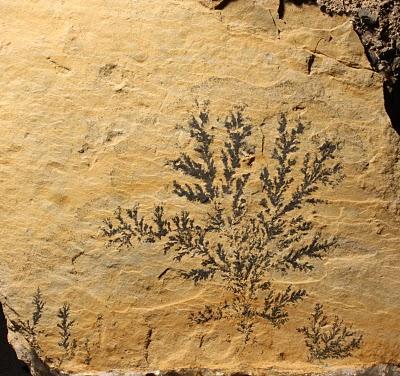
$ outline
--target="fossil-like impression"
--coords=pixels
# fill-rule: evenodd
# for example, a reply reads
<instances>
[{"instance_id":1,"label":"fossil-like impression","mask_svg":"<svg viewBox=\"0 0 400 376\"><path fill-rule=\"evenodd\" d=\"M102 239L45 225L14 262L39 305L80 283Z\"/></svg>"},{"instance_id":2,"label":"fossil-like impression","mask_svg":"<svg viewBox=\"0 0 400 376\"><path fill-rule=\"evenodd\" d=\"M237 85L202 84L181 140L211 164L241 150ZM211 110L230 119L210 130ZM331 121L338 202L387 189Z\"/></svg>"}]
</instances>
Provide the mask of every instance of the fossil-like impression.
<instances>
[{"instance_id":1,"label":"fossil-like impression","mask_svg":"<svg viewBox=\"0 0 400 376\"><path fill-rule=\"evenodd\" d=\"M267 158L260 152L250 142L254 125L244 114L244 107L235 108L224 120L211 125L208 106L199 106L199 113L191 117L188 123L191 138L194 146L193 153L183 153L168 164L177 174L177 179L173 183L175 194L197 205L205 206L207 215L201 221L191 212L185 210L168 217L163 205L156 205L152 218L148 220L141 215L137 205L129 209L117 208L113 217L105 220L102 230L109 246L134 247L134 241L155 243L167 255L171 255L174 261L179 264L178 275L197 284L216 280L221 288L220 303L213 305L208 305L198 312L194 312L189 316L192 323L203 324L212 320L233 320L245 343L249 341L258 322L266 321L278 329L289 320L288 307L300 303L307 294L306 290L288 285L283 288L274 283L274 276L285 275L294 271L308 273L314 269L315 261L325 256L336 245L336 239L324 236L304 214L304 208L323 203L321 187L334 188L343 178L342 165L334 159L340 148L340 143L329 139L311 141L312 150L303 150L305 126L299 119L290 127L284 113L279 116L274 145Z\"/></svg>"},{"instance_id":2,"label":"fossil-like impression","mask_svg":"<svg viewBox=\"0 0 400 376\"><path fill-rule=\"evenodd\" d=\"M352 330L352 328L345 325L343 321L338 316L334 316L333 320L329 321L328 317L324 313L322 304L316 304L314 310L309 319L309 325L296 329L305 336L305 344L309 351L309 360L318 360L332 358L339 359L349 357L355 349L360 349L362 342L362 335Z\"/></svg>"}]
</instances>

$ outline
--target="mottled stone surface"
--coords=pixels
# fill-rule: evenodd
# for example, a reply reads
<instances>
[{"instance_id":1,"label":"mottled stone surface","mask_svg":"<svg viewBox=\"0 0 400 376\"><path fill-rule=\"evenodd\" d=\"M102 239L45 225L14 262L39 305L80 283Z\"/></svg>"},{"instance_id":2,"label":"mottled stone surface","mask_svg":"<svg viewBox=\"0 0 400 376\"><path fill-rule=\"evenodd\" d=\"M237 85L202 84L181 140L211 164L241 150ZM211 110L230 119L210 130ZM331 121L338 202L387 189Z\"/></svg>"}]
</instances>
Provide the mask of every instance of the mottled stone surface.
<instances>
[{"instance_id":1,"label":"mottled stone surface","mask_svg":"<svg viewBox=\"0 0 400 376\"><path fill-rule=\"evenodd\" d=\"M384 75L384 89L385 107L394 127L399 134L400 132L400 48L400 5L398 1L394 0L382 1L366 0L362 1L344 0L317 0L321 10L328 14L334 14L347 15L352 19L353 25L362 42L371 65L375 71L380 72Z\"/></svg>"},{"instance_id":2,"label":"mottled stone surface","mask_svg":"<svg viewBox=\"0 0 400 376\"><path fill-rule=\"evenodd\" d=\"M384 72L388 80L396 81L400 74L400 6L398 2L390 0L388 1L379 1L367 0L359 1L347 0L343 1L333 0L319 0L318 3L323 11L332 14L345 14L352 17L355 29L360 36L362 42L366 49L371 64L377 71Z\"/></svg>"},{"instance_id":3,"label":"mottled stone surface","mask_svg":"<svg viewBox=\"0 0 400 376\"><path fill-rule=\"evenodd\" d=\"M57 311L65 301L71 304L72 336L79 339L75 356L63 362L61 368L74 372L192 368L235 370L275 369L321 373L331 369L400 362L399 193L399 137L392 129L383 104L382 77L371 69L362 45L348 17L324 15L317 7L287 5L284 19L278 21L276 0L234 1L222 11L208 9L195 0L130 1L22 0L17 2L1 1L0 43L1 69L0 125L1 291L22 317L30 320L32 296L39 285L46 301L38 338L44 355L54 365L60 356ZM272 149L278 113L285 112L291 121L301 118L308 125L304 143L310 146L312 136L337 138L343 142L340 158L346 177L336 189L321 191L328 204L304 213L330 236L338 236L338 245L311 273L275 277L275 283L284 286L289 282L309 290L309 298L289 311L291 320L279 330L259 322L255 337L246 347L229 319L198 326L188 324L187 315L220 297L219 283L194 285L168 272L164 279L157 277L174 262L153 244L136 244L130 249L108 248L99 228L118 206L128 207L138 202L149 217L155 203L164 202L171 213L186 207L196 213L197 207L172 194L173 173L165 162L192 148L185 125L196 101L210 100L210 114L215 124L236 105L247 104L246 113L257 126L253 135L257 164L266 158L261 149L263 137L265 150ZM363 346L349 358L309 363L302 336L295 330L305 323L316 301L322 302L329 314L337 314L364 334ZM90 362L83 345L89 339Z\"/></svg>"}]
</instances>

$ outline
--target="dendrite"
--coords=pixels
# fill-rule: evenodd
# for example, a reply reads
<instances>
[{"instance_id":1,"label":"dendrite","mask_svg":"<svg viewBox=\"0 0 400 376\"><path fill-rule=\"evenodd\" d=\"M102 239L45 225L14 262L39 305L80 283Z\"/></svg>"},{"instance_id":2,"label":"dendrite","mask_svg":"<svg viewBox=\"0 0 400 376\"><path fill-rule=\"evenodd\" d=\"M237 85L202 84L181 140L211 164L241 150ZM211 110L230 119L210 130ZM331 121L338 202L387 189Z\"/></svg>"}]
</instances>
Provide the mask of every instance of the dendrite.
<instances>
[{"instance_id":1,"label":"dendrite","mask_svg":"<svg viewBox=\"0 0 400 376\"><path fill-rule=\"evenodd\" d=\"M335 358L339 359L351 356L353 351L361 347L363 336L352 330L351 327L347 327L338 316L334 316L333 321L329 322L327 317L324 313L322 304L316 304L309 320L309 327L304 326L296 330L305 336L305 343L309 351L309 360L319 360L331 358Z\"/></svg>"},{"instance_id":2,"label":"dendrite","mask_svg":"<svg viewBox=\"0 0 400 376\"><path fill-rule=\"evenodd\" d=\"M62 307L58 311L57 316L59 320L57 326L59 329L59 337L58 346L62 349L63 353L62 357L59 358L59 366L65 359L71 359L74 357L76 348L77 348L77 342L75 338L73 340L71 330L74 324L75 324L75 320L72 320L71 317L70 304L64 303Z\"/></svg>"},{"instance_id":3,"label":"dendrite","mask_svg":"<svg viewBox=\"0 0 400 376\"><path fill-rule=\"evenodd\" d=\"M32 320L21 320L15 310L11 310L16 314L17 318L13 319L10 319L11 325L11 330L17 332L21 333L25 339L36 352L40 353L41 349L38 340L38 335L41 333L38 329L39 324L42 317L43 311L45 306L45 302L42 295L40 288L38 287L32 299L32 304L33 308L32 315Z\"/></svg>"},{"instance_id":4,"label":"dendrite","mask_svg":"<svg viewBox=\"0 0 400 376\"><path fill-rule=\"evenodd\" d=\"M222 283L221 304L206 307L190 316L192 322L201 324L213 320L232 319L244 337L244 342L248 341L258 321L265 320L279 329L289 318L288 307L301 301L306 295L306 291L289 285L282 289L277 286L272 277L274 273L286 274L294 270L305 273L311 271L315 266L314 260L323 258L336 244L335 238L325 238L322 232L315 230L312 222L304 218L300 211L306 207L324 202L316 195L322 186L334 187L343 179L342 166L334 160L341 144L331 140L326 140L317 145L314 151L301 153L300 148L305 127L299 120L290 128L286 117L283 113L278 118L277 136L269 159L255 163L255 146L249 142L254 126L244 115L244 107L235 108L221 123L226 136L219 140L217 130L221 125L212 126L208 106L201 107L197 116L192 115L188 123L190 134L194 147L191 153L182 152L176 159L169 161L169 166L179 175L173 182L173 193L195 204L202 205L206 208L206 218L196 220L189 210L184 210L166 219L162 205L156 206L151 222L139 215L137 206L132 210L118 208L113 217L106 220L102 229L109 245L133 247L133 240L144 242L159 242L165 254L171 254L174 261L179 263L187 259L179 273L181 277L197 284L216 279ZM250 188L250 181L258 178L259 189Z\"/></svg>"}]
</instances>

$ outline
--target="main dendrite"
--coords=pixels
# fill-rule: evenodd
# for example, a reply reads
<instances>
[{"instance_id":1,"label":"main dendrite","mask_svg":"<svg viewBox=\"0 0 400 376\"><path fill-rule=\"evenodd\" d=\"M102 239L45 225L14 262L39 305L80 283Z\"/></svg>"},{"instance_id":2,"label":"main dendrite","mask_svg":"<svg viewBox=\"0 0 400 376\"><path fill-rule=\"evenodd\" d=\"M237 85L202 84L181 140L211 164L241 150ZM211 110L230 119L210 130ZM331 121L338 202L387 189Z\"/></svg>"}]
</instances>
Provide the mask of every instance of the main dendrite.
<instances>
[{"instance_id":1,"label":"main dendrite","mask_svg":"<svg viewBox=\"0 0 400 376\"><path fill-rule=\"evenodd\" d=\"M140 213L137 205L130 209L117 208L113 217L106 219L102 230L109 244L121 247L133 247L133 241L159 243L165 254L172 254L173 260L181 265L177 272L181 277L197 284L217 280L222 290L220 302L214 305L206 305L201 311L190 314L190 321L199 324L224 319L234 320L237 328L243 335L244 342L248 341L255 329L257 322L264 320L279 328L288 321L288 306L297 304L306 297L307 291L289 286L283 288L274 283L274 276L287 274L292 271L309 272L315 268L315 259L320 259L336 245L336 238L326 238L302 212L306 207L323 203L319 190L323 186L334 187L343 179L342 166L335 158L341 143L328 139L308 140L307 148L312 150L303 152L305 125L299 120L290 128L285 114L279 114L276 135L269 158L251 143L252 133L255 127L244 115L245 107L236 107L224 120L212 125L207 104L198 106L198 114L192 115L188 123L193 149L190 154L184 153L167 164L186 181L173 180L173 193L197 205L201 205L206 208L206 216L201 220L196 220L191 212L185 210L167 217L163 205L156 205L152 218L147 221Z\"/></svg>"}]
</instances>

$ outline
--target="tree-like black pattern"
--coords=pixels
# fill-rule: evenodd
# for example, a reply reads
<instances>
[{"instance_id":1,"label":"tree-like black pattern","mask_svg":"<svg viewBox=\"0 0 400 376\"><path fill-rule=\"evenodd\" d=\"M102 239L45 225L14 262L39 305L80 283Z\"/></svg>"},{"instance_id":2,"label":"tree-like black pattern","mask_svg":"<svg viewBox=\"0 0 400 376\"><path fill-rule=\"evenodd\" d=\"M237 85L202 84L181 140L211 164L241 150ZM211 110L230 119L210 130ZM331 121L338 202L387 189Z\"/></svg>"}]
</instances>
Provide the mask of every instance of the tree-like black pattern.
<instances>
[{"instance_id":1,"label":"tree-like black pattern","mask_svg":"<svg viewBox=\"0 0 400 376\"><path fill-rule=\"evenodd\" d=\"M343 178L342 165L334 159L340 149L340 143L332 140L326 140L314 145L314 150L301 152L305 125L299 120L289 127L286 115L280 114L276 131L277 135L269 158L253 163L256 157L256 148L250 142L254 125L244 115L244 107L237 107L223 120L212 127L207 104L200 108L197 116L192 115L188 123L190 134L194 147L191 153L183 153L169 162L170 167L179 174L173 182L173 193L195 204L206 206L207 216L201 220L195 219L192 213L184 210L167 219L163 205L156 206L151 220L146 220L140 213L137 205L130 209L117 208L113 217L105 220L102 230L108 244L120 247L132 247L134 240L142 242L159 242L165 254L171 254L174 261L180 263L184 259L190 259L195 266L179 269L180 276L197 284L217 280L221 282L221 300L219 304L205 306L201 311L191 313L190 318L193 323L203 324L212 320L230 319L234 321L245 342L249 340L257 323L263 320L278 328L289 320L288 307L299 303L307 294L306 290L289 285L281 290L274 282L273 277L277 273L284 275L293 271L308 272L314 269L316 260L325 256L336 244L336 238L326 238L322 232L315 229L314 224L303 216L301 209L324 202L317 193L322 186L335 187ZM258 180L258 189L250 187L249 181ZM219 138L216 130L220 130L221 124L225 135Z\"/></svg>"},{"instance_id":2,"label":"tree-like black pattern","mask_svg":"<svg viewBox=\"0 0 400 376\"><path fill-rule=\"evenodd\" d=\"M333 320L329 321L323 310L322 304L316 304L314 310L309 319L309 326L304 326L296 330L304 335L306 347L308 348L310 360L321 360L331 358L341 359L351 356L353 351L361 347L363 336L357 332L353 331L351 327L347 326L338 316L334 316Z\"/></svg>"}]
</instances>

